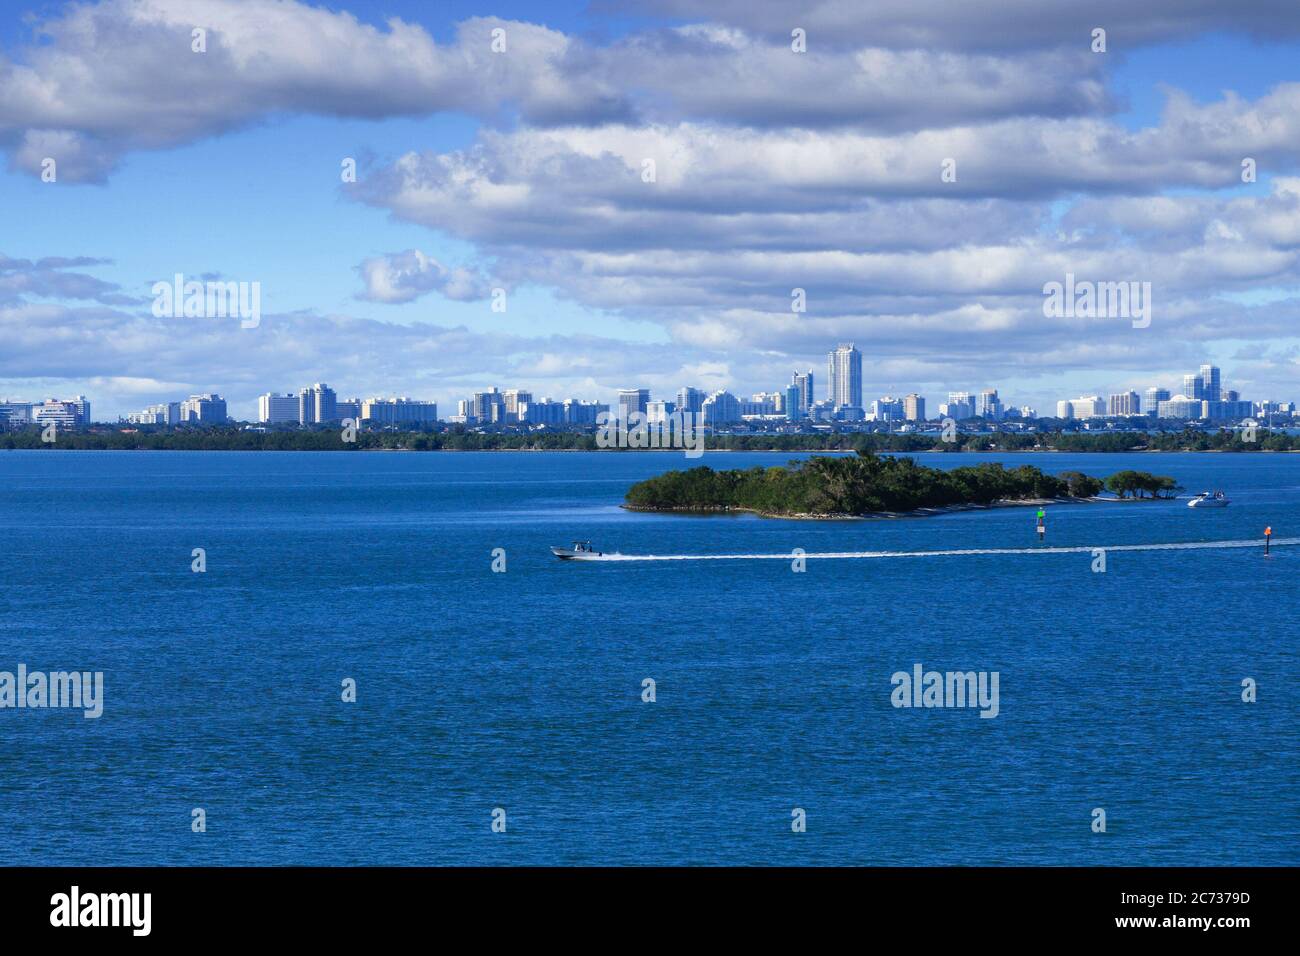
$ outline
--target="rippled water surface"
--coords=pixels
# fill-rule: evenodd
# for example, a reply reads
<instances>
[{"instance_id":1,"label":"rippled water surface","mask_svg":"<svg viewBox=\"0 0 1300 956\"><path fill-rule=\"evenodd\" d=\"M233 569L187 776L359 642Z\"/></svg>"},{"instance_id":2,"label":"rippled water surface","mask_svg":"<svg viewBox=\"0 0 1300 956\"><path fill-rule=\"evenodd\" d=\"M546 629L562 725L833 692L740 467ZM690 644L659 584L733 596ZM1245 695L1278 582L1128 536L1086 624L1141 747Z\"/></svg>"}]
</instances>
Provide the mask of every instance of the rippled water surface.
<instances>
[{"instance_id":1,"label":"rippled water surface","mask_svg":"<svg viewBox=\"0 0 1300 956\"><path fill-rule=\"evenodd\" d=\"M1034 549L1033 510L1014 508L913 519L821 522L627 513L618 506L632 481L694 463L672 453L148 453L0 452L0 669L103 671L106 697L101 719L61 710L0 710L0 821L9 863L426 864L588 863L945 864L1294 864L1300 861L1300 699L1297 695L1300 547L1109 552L1104 574L1088 552L810 561L802 574L783 561L557 562L547 548L579 537L631 555ZM1104 475L1129 466L1174 475L1190 490L1225 488L1234 504L1220 511L1189 510L1183 501L1048 507L1048 545L1066 547L1224 540L1300 536L1300 455L1021 455L1005 460ZM975 709L895 709L892 673L928 669L999 672L999 716L982 720ZM718 468L782 464L790 455L708 453L702 462ZM991 456L920 455L942 468ZM506 808L507 833L490 832L492 808ZM792 808L807 811L807 833L791 833ZM194 807L207 810L207 833L190 832ZM342 679L357 680L357 703L340 701ZM207 573L191 573L192 549L206 549ZM1089 829L1095 807L1107 810L1106 834ZM1258 702L1240 700L1245 677L1258 682ZM641 702L644 678L656 680L657 701ZM495 548L505 549L506 573L491 571Z\"/></svg>"}]
</instances>

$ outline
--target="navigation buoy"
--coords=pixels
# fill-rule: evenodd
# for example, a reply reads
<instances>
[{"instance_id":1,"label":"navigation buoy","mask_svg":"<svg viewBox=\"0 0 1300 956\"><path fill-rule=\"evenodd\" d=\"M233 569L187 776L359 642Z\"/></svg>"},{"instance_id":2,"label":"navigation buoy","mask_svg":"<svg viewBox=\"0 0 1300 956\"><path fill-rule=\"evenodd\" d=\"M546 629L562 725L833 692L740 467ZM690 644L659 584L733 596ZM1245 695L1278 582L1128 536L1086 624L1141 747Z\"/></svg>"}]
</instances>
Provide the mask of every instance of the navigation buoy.
<instances>
[{"instance_id":1,"label":"navigation buoy","mask_svg":"<svg viewBox=\"0 0 1300 956\"><path fill-rule=\"evenodd\" d=\"M1040 508L1037 512L1037 533L1040 541L1044 540L1045 536L1045 511Z\"/></svg>"},{"instance_id":2,"label":"navigation buoy","mask_svg":"<svg viewBox=\"0 0 1300 956\"><path fill-rule=\"evenodd\" d=\"M1265 554L1268 555L1270 550L1271 535L1272 533L1271 526L1266 526L1264 533L1265 539Z\"/></svg>"}]
</instances>

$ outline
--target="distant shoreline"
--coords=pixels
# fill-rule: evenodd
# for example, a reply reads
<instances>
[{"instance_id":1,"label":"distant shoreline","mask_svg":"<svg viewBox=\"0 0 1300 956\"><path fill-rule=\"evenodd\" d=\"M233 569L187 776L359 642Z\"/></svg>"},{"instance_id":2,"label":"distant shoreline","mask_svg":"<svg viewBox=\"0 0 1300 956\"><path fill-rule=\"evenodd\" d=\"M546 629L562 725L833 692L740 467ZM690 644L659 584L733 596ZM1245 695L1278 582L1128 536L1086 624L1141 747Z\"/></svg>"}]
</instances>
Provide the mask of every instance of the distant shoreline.
<instances>
[{"instance_id":1,"label":"distant shoreline","mask_svg":"<svg viewBox=\"0 0 1300 956\"><path fill-rule=\"evenodd\" d=\"M385 447L259 448L213 448L69 447L56 444L52 446L12 448L0 446L0 453L24 451L55 452L61 451L134 452L287 452L311 454L348 452L353 453L567 453L628 453L632 454L651 453L683 455L684 449L658 448L432 448L421 449ZM883 449L878 453L893 455L938 455L968 454L991 455L1050 454L1074 455L1151 454L1222 454L1226 455L1281 454L1300 453L1300 449L1224 449L1148 448L1126 449L1085 448L1075 449L1039 448L979 449L962 448L952 451L940 451L936 449ZM857 453L851 448L705 448L707 454L829 454L850 455Z\"/></svg>"}]
</instances>

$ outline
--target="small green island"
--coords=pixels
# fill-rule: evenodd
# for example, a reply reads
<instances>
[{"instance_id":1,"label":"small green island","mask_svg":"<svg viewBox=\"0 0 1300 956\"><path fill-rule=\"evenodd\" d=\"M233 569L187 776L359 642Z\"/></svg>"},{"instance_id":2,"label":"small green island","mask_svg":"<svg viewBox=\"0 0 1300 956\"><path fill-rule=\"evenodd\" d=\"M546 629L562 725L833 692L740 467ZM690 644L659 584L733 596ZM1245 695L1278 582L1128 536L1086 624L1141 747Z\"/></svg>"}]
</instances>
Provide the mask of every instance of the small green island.
<instances>
[{"instance_id":1,"label":"small green island","mask_svg":"<svg viewBox=\"0 0 1300 956\"><path fill-rule=\"evenodd\" d=\"M853 517L933 512L969 508L1097 500L1105 489L1121 499L1171 499L1183 489L1171 477L1130 470L1117 472L1104 480L1071 470L1055 476L1027 464L1009 470L997 462L945 470L924 466L907 457L879 456L865 449L853 457L816 456L777 467L717 471L706 466L669 472L634 484L626 494L624 507L634 511L749 512L771 517Z\"/></svg>"}]
</instances>

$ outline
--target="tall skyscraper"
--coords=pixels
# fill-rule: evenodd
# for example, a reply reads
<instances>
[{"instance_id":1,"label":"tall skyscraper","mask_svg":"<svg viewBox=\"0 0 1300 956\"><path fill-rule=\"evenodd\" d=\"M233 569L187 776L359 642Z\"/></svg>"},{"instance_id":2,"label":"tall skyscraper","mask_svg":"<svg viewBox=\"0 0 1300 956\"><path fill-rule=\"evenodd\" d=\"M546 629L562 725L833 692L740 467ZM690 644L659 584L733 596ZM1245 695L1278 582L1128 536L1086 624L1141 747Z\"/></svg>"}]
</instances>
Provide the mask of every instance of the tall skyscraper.
<instances>
[{"instance_id":1,"label":"tall skyscraper","mask_svg":"<svg viewBox=\"0 0 1300 956\"><path fill-rule=\"evenodd\" d=\"M741 421L742 415L740 402L732 394L725 390L720 390L708 396L703 403L701 411L704 423L711 426L722 425Z\"/></svg>"},{"instance_id":2,"label":"tall skyscraper","mask_svg":"<svg viewBox=\"0 0 1300 956\"><path fill-rule=\"evenodd\" d=\"M997 389L986 389L980 392L978 413L979 417L995 420L1002 418L1002 406Z\"/></svg>"},{"instance_id":3,"label":"tall skyscraper","mask_svg":"<svg viewBox=\"0 0 1300 956\"><path fill-rule=\"evenodd\" d=\"M280 396L272 392L259 396L259 421L268 424L280 424L300 421L299 408L299 397L289 393Z\"/></svg>"},{"instance_id":4,"label":"tall skyscraper","mask_svg":"<svg viewBox=\"0 0 1300 956\"><path fill-rule=\"evenodd\" d=\"M793 375L792 383L799 391L799 411L804 417L808 416L815 402L814 371L810 369L804 373L797 372Z\"/></svg>"},{"instance_id":5,"label":"tall skyscraper","mask_svg":"<svg viewBox=\"0 0 1300 956\"><path fill-rule=\"evenodd\" d=\"M333 389L322 382L301 389L299 396L299 422L304 425L326 423L337 420L336 395Z\"/></svg>"},{"instance_id":6,"label":"tall skyscraper","mask_svg":"<svg viewBox=\"0 0 1300 956\"><path fill-rule=\"evenodd\" d=\"M697 414L701 412L703 403L707 396L703 390L687 386L678 390L675 411L682 413Z\"/></svg>"},{"instance_id":7,"label":"tall skyscraper","mask_svg":"<svg viewBox=\"0 0 1300 956\"><path fill-rule=\"evenodd\" d=\"M941 413L958 421L975 417L976 413L976 403L974 397L968 392L949 392L947 403L940 408Z\"/></svg>"},{"instance_id":8,"label":"tall skyscraper","mask_svg":"<svg viewBox=\"0 0 1300 956\"><path fill-rule=\"evenodd\" d=\"M211 393L195 395L180 403L180 414L182 422L202 424L224 424L228 419L226 402L219 394Z\"/></svg>"},{"instance_id":9,"label":"tall skyscraper","mask_svg":"<svg viewBox=\"0 0 1300 956\"><path fill-rule=\"evenodd\" d=\"M532 392L516 389L509 389L504 392L504 403L507 422L517 422L521 420L519 414L519 404L524 403L529 403L533 401Z\"/></svg>"},{"instance_id":10,"label":"tall skyscraper","mask_svg":"<svg viewBox=\"0 0 1300 956\"><path fill-rule=\"evenodd\" d=\"M904 409L904 416L907 421L926 421L925 404L925 399L918 394L913 393L906 396L903 401Z\"/></svg>"},{"instance_id":11,"label":"tall skyscraper","mask_svg":"<svg viewBox=\"0 0 1300 956\"><path fill-rule=\"evenodd\" d=\"M835 407L862 407L862 384L861 353L852 343L842 344L828 354L828 373L831 404Z\"/></svg>"},{"instance_id":12,"label":"tall skyscraper","mask_svg":"<svg viewBox=\"0 0 1300 956\"><path fill-rule=\"evenodd\" d=\"M505 418L504 396L494 385L489 391L474 393L470 401L471 416L476 423L502 423Z\"/></svg>"},{"instance_id":13,"label":"tall skyscraper","mask_svg":"<svg viewBox=\"0 0 1300 956\"><path fill-rule=\"evenodd\" d=\"M1210 364L1203 364L1199 371L1199 377L1202 381L1204 393L1201 397L1207 401L1221 401L1220 369Z\"/></svg>"},{"instance_id":14,"label":"tall skyscraper","mask_svg":"<svg viewBox=\"0 0 1300 956\"><path fill-rule=\"evenodd\" d=\"M1108 401L1108 414L1114 416L1132 416L1140 414L1141 404L1141 398L1137 392L1131 390L1124 393L1110 394Z\"/></svg>"},{"instance_id":15,"label":"tall skyscraper","mask_svg":"<svg viewBox=\"0 0 1300 956\"><path fill-rule=\"evenodd\" d=\"M802 398L799 386L793 383L785 388L784 412L786 419L790 421L796 421L806 416L806 412L802 405Z\"/></svg>"},{"instance_id":16,"label":"tall skyscraper","mask_svg":"<svg viewBox=\"0 0 1300 956\"><path fill-rule=\"evenodd\" d=\"M646 413L650 398L650 390L646 388L635 388L619 390L619 420L624 423L628 423L632 414L636 413L643 417Z\"/></svg>"},{"instance_id":17,"label":"tall skyscraper","mask_svg":"<svg viewBox=\"0 0 1300 956\"><path fill-rule=\"evenodd\" d=\"M1155 417L1158 413L1160 403L1170 399L1171 395L1168 389L1157 387L1147 388L1142 407L1145 409L1148 416Z\"/></svg>"},{"instance_id":18,"label":"tall skyscraper","mask_svg":"<svg viewBox=\"0 0 1300 956\"><path fill-rule=\"evenodd\" d=\"M1203 400L1205 396L1204 393L1204 380L1198 375L1188 374L1183 377L1183 385L1182 394L1187 398L1197 400Z\"/></svg>"}]
</instances>

